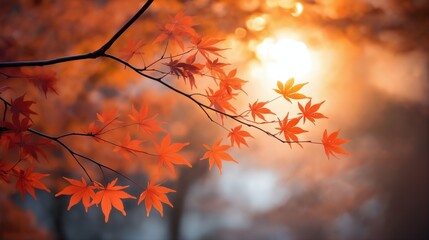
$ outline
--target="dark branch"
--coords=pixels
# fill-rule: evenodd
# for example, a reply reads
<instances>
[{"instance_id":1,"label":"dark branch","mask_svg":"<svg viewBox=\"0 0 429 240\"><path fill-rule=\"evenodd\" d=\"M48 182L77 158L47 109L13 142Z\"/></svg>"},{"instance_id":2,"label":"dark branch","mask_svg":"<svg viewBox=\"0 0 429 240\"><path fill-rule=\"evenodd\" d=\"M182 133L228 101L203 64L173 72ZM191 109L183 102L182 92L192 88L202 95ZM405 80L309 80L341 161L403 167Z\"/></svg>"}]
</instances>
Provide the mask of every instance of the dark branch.
<instances>
[{"instance_id":1,"label":"dark branch","mask_svg":"<svg viewBox=\"0 0 429 240\"><path fill-rule=\"evenodd\" d=\"M109 41L108 41L101 47L97 50L93 52L84 54L62 57L53 59L45 60L28 61L6 62L0 62L0 68L12 67L35 66L43 66L56 64L60 63L80 60L89 59L94 59L99 57L103 55L114 43L150 6L154 0L148 0L137 13L116 32Z\"/></svg>"}]
</instances>

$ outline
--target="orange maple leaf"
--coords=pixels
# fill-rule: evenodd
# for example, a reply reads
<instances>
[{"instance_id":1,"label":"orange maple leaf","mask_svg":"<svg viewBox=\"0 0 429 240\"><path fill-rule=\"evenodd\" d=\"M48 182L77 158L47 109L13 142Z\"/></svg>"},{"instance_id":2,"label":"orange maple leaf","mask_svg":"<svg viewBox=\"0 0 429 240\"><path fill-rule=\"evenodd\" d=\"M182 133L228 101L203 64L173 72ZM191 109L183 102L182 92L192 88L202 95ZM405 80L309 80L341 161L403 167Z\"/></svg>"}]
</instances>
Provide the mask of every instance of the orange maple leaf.
<instances>
[{"instance_id":1,"label":"orange maple leaf","mask_svg":"<svg viewBox=\"0 0 429 240\"><path fill-rule=\"evenodd\" d=\"M237 90L245 92L242 88L245 83L247 83L247 81L241 79L236 77L235 76L238 70L234 69L227 74L228 75L224 74L220 77L220 87L221 89L225 89L229 95L232 95L232 89Z\"/></svg>"},{"instance_id":2,"label":"orange maple leaf","mask_svg":"<svg viewBox=\"0 0 429 240\"><path fill-rule=\"evenodd\" d=\"M165 122L161 122L156 120L157 114L151 117L148 117L148 109L147 105L145 105L141 106L140 110L138 112L135 108L133 104L132 108L132 112L133 113L129 114L129 117L138 124L143 132L147 133L147 134L151 135L154 133L152 132L166 131L159 126L166 123Z\"/></svg>"},{"instance_id":3,"label":"orange maple leaf","mask_svg":"<svg viewBox=\"0 0 429 240\"><path fill-rule=\"evenodd\" d=\"M140 145L143 141L141 140L131 140L131 138L130 134L126 134L125 138L121 144L113 149L114 152L118 152L122 154L126 159L129 159L129 154L131 154L135 155L135 152L143 151Z\"/></svg>"},{"instance_id":4,"label":"orange maple leaf","mask_svg":"<svg viewBox=\"0 0 429 240\"><path fill-rule=\"evenodd\" d=\"M142 40L137 41L133 40L129 40L126 47L123 48L119 50L119 58L120 58L126 62L127 62L136 54L141 54L143 53L139 50L144 46L144 44Z\"/></svg>"},{"instance_id":5,"label":"orange maple leaf","mask_svg":"<svg viewBox=\"0 0 429 240\"><path fill-rule=\"evenodd\" d=\"M278 119L278 122L280 127L275 129L280 130L279 134L285 133L284 134L284 136L286 141L289 145L291 148L291 143L293 142L298 143L298 145L302 147L302 145L297 141L299 141L297 135L308 131L296 126L299 122L301 118L302 117L294 118L289 120L288 117L289 113L288 113L283 120Z\"/></svg>"},{"instance_id":6,"label":"orange maple leaf","mask_svg":"<svg viewBox=\"0 0 429 240\"><path fill-rule=\"evenodd\" d=\"M163 139L160 145L159 145L155 143L154 145L159 156L158 161L159 159L158 168L159 169L164 165L166 165L174 176L176 176L174 166L173 164L180 165L187 165L188 167L192 167L192 165L182 156L177 153L179 151L184 147L190 144L188 143L190 142L182 143L175 143L171 144L171 139L170 134L167 134Z\"/></svg>"},{"instance_id":7,"label":"orange maple leaf","mask_svg":"<svg viewBox=\"0 0 429 240\"><path fill-rule=\"evenodd\" d=\"M122 122L119 120L118 119L117 109L115 108L110 108L106 110L105 109L102 113L98 113L96 114L97 118L100 122L101 123L106 126L112 124L118 124Z\"/></svg>"},{"instance_id":8,"label":"orange maple leaf","mask_svg":"<svg viewBox=\"0 0 429 240\"><path fill-rule=\"evenodd\" d=\"M206 94L208 99L210 102L210 107L212 107L212 106L217 110L218 110L222 112L226 112L226 110L228 110L234 113L236 113L236 109L233 107L229 101L233 99L232 95L227 93L225 89L220 89L216 91L215 91L210 88L209 87L207 91L206 89ZM220 116L223 117L223 115Z\"/></svg>"},{"instance_id":9,"label":"orange maple leaf","mask_svg":"<svg viewBox=\"0 0 429 240\"><path fill-rule=\"evenodd\" d=\"M175 17L171 19L170 23L165 24L161 29L161 34L154 40L153 44L164 41L166 38L170 42L175 43L180 46L183 51L184 45L183 41L185 37L192 36L196 34L195 30L193 28L194 25L192 16L187 16L182 12L180 12L175 15Z\"/></svg>"},{"instance_id":10,"label":"orange maple leaf","mask_svg":"<svg viewBox=\"0 0 429 240\"><path fill-rule=\"evenodd\" d=\"M231 146L235 146L234 145L235 142L239 148L241 143L247 146L248 146L247 141L246 143L245 137L252 137L253 139L253 136L249 133L247 131L241 130L242 126L243 125L240 125L236 127L231 129L231 132L229 132L228 137L229 137L231 142Z\"/></svg>"},{"instance_id":11,"label":"orange maple leaf","mask_svg":"<svg viewBox=\"0 0 429 240\"><path fill-rule=\"evenodd\" d=\"M337 157L335 154L336 153L338 154L351 155L339 146L345 143L350 141L350 140L337 138L339 134L340 130L337 131L330 134L329 135L326 129L325 129L322 140L322 143L324 147L325 153L329 160L331 154L332 156Z\"/></svg>"},{"instance_id":12,"label":"orange maple leaf","mask_svg":"<svg viewBox=\"0 0 429 240\"><path fill-rule=\"evenodd\" d=\"M112 206L122 213L126 217L126 211L124 210L124 206L121 199L127 199L129 198L134 199L137 198L129 194L122 190L130 186L114 186L119 178L117 178L107 184L107 187L103 187L102 184L96 182L97 186L99 190L93 198L91 205L96 204L96 205L101 204L102 211L105 217L105 222L108 221Z\"/></svg>"},{"instance_id":13,"label":"orange maple leaf","mask_svg":"<svg viewBox=\"0 0 429 240\"><path fill-rule=\"evenodd\" d=\"M149 216L152 207L153 205L157 211L163 216L163 208L162 203L165 203L172 207L174 207L173 206L166 196L166 194L172 192L177 192L174 190L166 187L160 186L160 184L155 185L156 180L155 176L151 181L147 183L147 190L143 191L138 200L138 206L144 199L145 201L145 207L147 212L147 216Z\"/></svg>"},{"instance_id":14,"label":"orange maple leaf","mask_svg":"<svg viewBox=\"0 0 429 240\"><path fill-rule=\"evenodd\" d=\"M210 71L211 76L215 79L224 75L225 75L225 73L223 69L226 66L230 64L219 62L218 58L214 59L216 60L210 61L212 60L207 60L206 65L207 69L211 70Z\"/></svg>"},{"instance_id":15,"label":"orange maple leaf","mask_svg":"<svg viewBox=\"0 0 429 240\"><path fill-rule=\"evenodd\" d=\"M305 109L298 101L299 110L300 108L301 113L297 113L303 115L303 120L304 124L306 119L307 119L313 123L314 125L315 123L315 119L326 118L328 118L327 117L316 111L318 111L320 107L325 101L323 101L317 104L311 105L311 99L310 99L305 106Z\"/></svg>"},{"instance_id":16,"label":"orange maple leaf","mask_svg":"<svg viewBox=\"0 0 429 240\"><path fill-rule=\"evenodd\" d=\"M258 117L263 120L266 121L265 116L264 118L263 114L271 114L276 115L270 109L263 107L269 102L258 102L258 100L251 105L249 102L249 106L254 122L257 116Z\"/></svg>"},{"instance_id":17,"label":"orange maple leaf","mask_svg":"<svg viewBox=\"0 0 429 240\"><path fill-rule=\"evenodd\" d=\"M55 197L57 197L61 195L72 195L69 203L68 210L69 210L75 205L82 201L83 206L85 207L85 211L88 212L88 209L91 205L90 201L95 197L95 191L94 193L95 186L89 185L88 186L83 176L81 182L77 180L64 177L63 178L70 183L70 186L65 187L65 188L56 194Z\"/></svg>"},{"instance_id":18,"label":"orange maple leaf","mask_svg":"<svg viewBox=\"0 0 429 240\"><path fill-rule=\"evenodd\" d=\"M45 174L34 172L33 171L34 167L30 167L25 170L14 170L17 177L16 188L18 188L20 192L22 198L23 200L27 191L36 201L38 199L37 198L35 194L35 189L40 189L49 192L51 191L39 180L47 176L49 176L49 174Z\"/></svg>"},{"instance_id":19,"label":"orange maple leaf","mask_svg":"<svg viewBox=\"0 0 429 240\"><path fill-rule=\"evenodd\" d=\"M93 122L91 122L88 126L87 130L85 132L89 134L95 135L99 135L103 129L102 127L98 125L94 120Z\"/></svg>"},{"instance_id":20,"label":"orange maple leaf","mask_svg":"<svg viewBox=\"0 0 429 240\"><path fill-rule=\"evenodd\" d=\"M220 139L211 147L205 144L202 145L208 150L203 156L200 160L209 159L209 169L210 171L214 163L215 164L216 164L219 170L220 174L222 174L222 160L227 161L238 163L239 162L235 161L228 153L224 152L230 148L230 146L228 145L220 145L222 140L223 139Z\"/></svg>"},{"instance_id":21,"label":"orange maple leaf","mask_svg":"<svg viewBox=\"0 0 429 240\"><path fill-rule=\"evenodd\" d=\"M307 98L306 96L298 92L301 88L307 84L307 83L298 84L294 85L294 78L290 78L283 86L283 83L279 81L278 80L277 85L278 89L274 89L274 91L282 95L287 101L291 102L290 98L291 99L302 99Z\"/></svg>"},{"instance_id":22,"label":"orange maple leaf","mask_svg":"<svg viewBox=\"0 0 429 240\"><path fill-rule=\"evenodd\" d=\"M209 54L211 54L222 57L218 52L220 51L227 50L213 46L216 44L222 41L224 41L224 39L215 39L208 37L202 37L195 35L191 38L191 43L194 44L196 49L197 49L197 53L200 53L205 59L210 60Z\"/></svg>"}]
</instances>

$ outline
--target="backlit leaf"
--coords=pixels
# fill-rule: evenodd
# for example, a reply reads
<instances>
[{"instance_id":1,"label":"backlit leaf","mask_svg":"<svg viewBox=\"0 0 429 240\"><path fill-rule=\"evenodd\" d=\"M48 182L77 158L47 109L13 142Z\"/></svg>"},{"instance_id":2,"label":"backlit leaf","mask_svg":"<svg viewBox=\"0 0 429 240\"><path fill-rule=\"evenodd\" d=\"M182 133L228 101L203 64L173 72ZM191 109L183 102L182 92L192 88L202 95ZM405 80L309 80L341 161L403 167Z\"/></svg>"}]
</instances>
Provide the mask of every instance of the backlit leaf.
<instances>
[{"instance_id":1,"label":"backlit leaf","mask_svg":"<svg viewBox=\"0 0 429 240\"><path fill-rule=\"evenodd\" d=\"M235 161L226 151L232 146L226 145L220 145L222 140L223 139L220 139L211 147L205 144L202 145L207 149L207 150L205 154L200 159L200 160L209 159L209 170L211 170L214 163L218 168L221 175L222 173L222 160L225 161L229 161L237 163L239 162Z\"/></svg>"},{"instance_id":2,"label":"backlit leaf","mask_svg":"<svg viewBox=\"0 0 429 240\"><path fill-rule=\"evenodd\" d=\"M105 217L105 222L108 222L109 217L112 207L112 206L122 213L126 217L126 211L124 210L124 206L121 199L129 199L127 198L135 199L135 197L129 194L122 190L130 186L115 186L118 179L117 178L112 181L105 187L98 183L97 185L99 189L95 194L91 203L91 205L96 204L96 205L101 204L102 211Z\"/></svg>"}]
</instances>

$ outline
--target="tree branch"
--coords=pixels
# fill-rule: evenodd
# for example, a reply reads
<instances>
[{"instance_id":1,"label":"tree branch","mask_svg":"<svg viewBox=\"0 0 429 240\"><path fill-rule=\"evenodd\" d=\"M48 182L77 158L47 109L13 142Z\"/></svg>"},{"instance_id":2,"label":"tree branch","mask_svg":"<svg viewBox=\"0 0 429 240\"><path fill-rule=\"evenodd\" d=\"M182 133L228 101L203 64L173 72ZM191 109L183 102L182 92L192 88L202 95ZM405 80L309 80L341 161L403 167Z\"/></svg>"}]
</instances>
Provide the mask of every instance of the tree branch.
<instances>
[{"instance_id":1,"label":"tree branch","mask_svg":"<svg viewBox=\"0 0 429 240\"><path fill-rule=\"evenodd\" d=\"M148 9L151 4L152 4L153 0L148 0L132 18L127 22L112 36L110 40L105 43L105 44L95 51L90 53L83 54L63 57L53 59L45 60L27 61L5 62L0 62L0 68L12 67L35 66L43 66L56 64L60 63L80 60L87 59L94 59L102 56L115 42L143 13Z\"/></svg>"}]
</instances>

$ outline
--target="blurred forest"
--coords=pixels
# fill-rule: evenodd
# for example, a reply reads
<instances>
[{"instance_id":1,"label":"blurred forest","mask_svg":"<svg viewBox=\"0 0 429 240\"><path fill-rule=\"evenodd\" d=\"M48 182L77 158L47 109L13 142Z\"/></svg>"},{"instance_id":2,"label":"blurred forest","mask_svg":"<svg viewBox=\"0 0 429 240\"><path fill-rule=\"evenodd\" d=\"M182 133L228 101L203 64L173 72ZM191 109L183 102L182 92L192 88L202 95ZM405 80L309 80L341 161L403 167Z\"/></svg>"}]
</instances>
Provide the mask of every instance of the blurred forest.
<instances>
[{"instance_id":1,"label":"blurred forest","mask_svg":"<svg viewBox=\"0 0 429 240\"><path fill-rule=\"evenodd\" d=\"M22 201L15 188L0 180L0 239L308 239L429 239L429 110L428 90L429 86L429 2L422 0L360 0L354 1L328 0L240 0L236 1L220 0L156 0L150 8L108 51L116 54L131 39L149 39L142 49L145 58L156 57L163 49L149 43L159 34L159 28L170 17L181 11L198 19L198 31L225 39L225 58L239 69L244 79L249 80L247 95L269 99L273 97L276 79L286 80L287 66L277 75L265 65L257 46L265 40L287 38L306 43L312 62L311 68L299 82L310 82L307 92L318 102L326 100L322 108L331 121L311 129L319 132L308 137L320 141L322 129L341 129L343 137L353 140L345 147L353 155L327 159L321 147L307 145L291 148L261 133L251 133L256 139L248 147L230 152L240 165L225 164L222 176L216 171L209 172L207 162L198 160L204 153L201 146L191 145L182 152L192 164L193 168L182 168L176 178L166 184L178 192L168 195L175 208L165 208L164 218L154 211L148 219L144 207L124 200L127 216L112 210L109 223L104 223L101 210L90 208L87 215L81 203L67 212L68 198L40 191L37 202L28 196ZM52 135L84 129L100 111L114 107L120 111L143 102L159 114L159 119L168 121L167 129L177 141L206 142L223 137L222 129L213 124L198 107L174 93L139 76L122 65L108 59L94 59L51 65L59 80L56 94L45 96L32 87L18 83L14 87L38 103L33 108L38 113L35 128ZM66 1L44 0L0 0L0 62L48 59L94 51L110 38L145 2L140 0L82 0ZM84 141L68 141L76 150L86 152L141 182L148 182L145 176L157 165L144 164L132 158L122 161L114 161L116 156L110 149L102 147L92 148ZM61 176L72 176L82 170L64 152L57 149L50 152L41 168L52 175L46 183L54 194L64 187ZM15 92L5 92L4 98L9 99ZM140 59L134 58L130 62L138 64ZM128 184L120 178L121 185Z\"/></svg>"}]
</instances>

